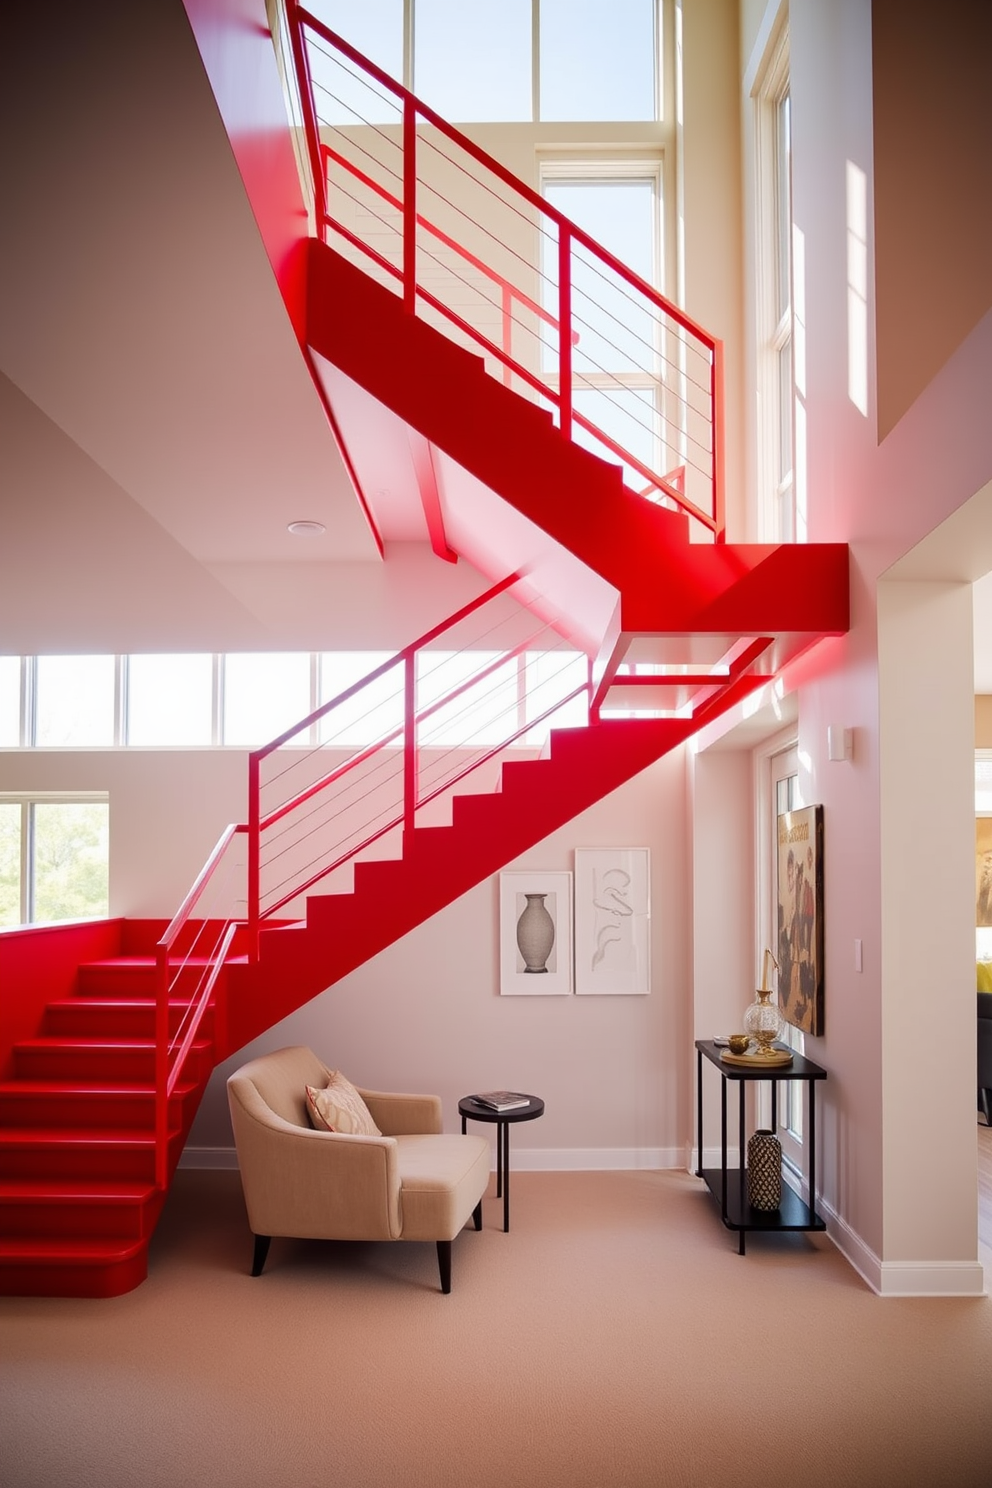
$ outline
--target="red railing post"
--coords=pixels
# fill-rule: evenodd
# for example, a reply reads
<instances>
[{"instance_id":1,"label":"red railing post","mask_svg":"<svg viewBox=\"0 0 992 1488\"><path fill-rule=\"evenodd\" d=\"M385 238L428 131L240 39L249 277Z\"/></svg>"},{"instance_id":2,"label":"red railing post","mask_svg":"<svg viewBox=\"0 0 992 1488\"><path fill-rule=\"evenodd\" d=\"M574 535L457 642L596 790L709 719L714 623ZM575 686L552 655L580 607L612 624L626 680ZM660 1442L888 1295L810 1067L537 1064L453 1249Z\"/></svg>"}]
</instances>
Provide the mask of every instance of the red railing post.
<instances>
[{"instance_id":1,"label":"red railing post","mask_svg":"<svg viewBox=\"0 0 992 1488\"><path fill-rule=\"evenodd\" d=\"M249 961L254 964L258 961L260 914L260 761L256 754L251 753L248 764L248 833L247 858L247 953Z\"/></svg>"},{"instance_id":2,"label":"red railing post","mask_svg":"<svg viewBox=\"0 0 992 1488\"><path fill-rule=\"evenodd\" d=\"M715 541L723 542L725 538L725 424L724 391L724 349L722 341L718 340L714 342L711 366L711 409L713 448L713 512Z\"/></svg>"},{"instance_id":3,"label":"red railing post","mask_svg":"<svg viewBox=\"0 0 992 1488\"><path fill-rule=\"evenodd\" d=\"M169 1039L168 1017L169 995L169 949L159 945L157 952L155 1035L154 1065L155 1069L155 1183L158 1188L165 1192L168 1176L168 1047Z\"/></svg>"},{"instance_id":4,"label":"red railing post","mask_svg":"<svg viewBox=\"0 0 992 1488\"><path fill-rule=\"evenodd\" d=\"M502 349L506 358L503 364L503 381L505 386L510 387L512 383L512 374L509 360L512 356L512 325L513 321L512 312L513 292L511 286L504 281L501 292L502 326Z\"/></svg>"},{"instance_id":5,"label":"red railing post","mask_svg":"<svg viewBox=\"0 0 992 1488\"><path fill-rule=\"evenodd\" d=\"M407 94L403 101L403 302L406 312L413 314L416 308L417 215L416 204L417 168L416 147L416 106L412 95Z\"/></svg>"},{"instance_id":6,"label":"red railing post","mask_svg":"<svg viewBox=\"0 0 992 1488\"><path fill-rule=\"evenodd\" d=\"M404 666L404 831L405 843L409 841L415 825L417 799L416 720L416 651L409 651L405 657Z\"/></svg>"},{"instance_id":7,"label":"red railing post","mask_svg":"<svg viewBox=\"0 0 992 1488\"><path fill-rule=\"evenodd\" d=\"M299 85L299 101L310 163L314 196L314 210L317 231L322 241L326 241L327 197L327 183L321 164L319 128L315 107L308 51L304 41L302 21L298 13L297 0L288 0L287 9L292 55Z\"/></svg>"},{"instance_id":8,"label":"red railing post","mask_svg":"<svg viewBox=\"0 0 992 1488\"><path fill-rule=\"evenodd\" d=\"M558 252L559 388L559 412L561 433L566 438L571 439L572 415L571 256L571 234L565 223L559 222Z\"/></svg>"}]
</instances>

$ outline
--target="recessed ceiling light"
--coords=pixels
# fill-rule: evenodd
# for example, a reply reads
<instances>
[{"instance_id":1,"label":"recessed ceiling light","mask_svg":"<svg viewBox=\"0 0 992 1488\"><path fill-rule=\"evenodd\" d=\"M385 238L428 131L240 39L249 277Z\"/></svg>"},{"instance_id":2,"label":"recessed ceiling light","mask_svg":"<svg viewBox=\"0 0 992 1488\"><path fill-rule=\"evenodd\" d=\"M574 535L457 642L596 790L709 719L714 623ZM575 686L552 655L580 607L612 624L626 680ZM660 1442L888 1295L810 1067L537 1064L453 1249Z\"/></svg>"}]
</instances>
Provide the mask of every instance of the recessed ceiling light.
<instances>
[{"instance_id":1,"label":"recessed ceiling light","mask_svg":"<svg viewBox=\"0 0 992 1488\"><path fill-rule=\"evenodd\" d=\"M291 534L299 536L318 536L323 534L326 529L323 523L313 520L298 520L288 524L288 530Z\"/></svg>"}]
</instances>

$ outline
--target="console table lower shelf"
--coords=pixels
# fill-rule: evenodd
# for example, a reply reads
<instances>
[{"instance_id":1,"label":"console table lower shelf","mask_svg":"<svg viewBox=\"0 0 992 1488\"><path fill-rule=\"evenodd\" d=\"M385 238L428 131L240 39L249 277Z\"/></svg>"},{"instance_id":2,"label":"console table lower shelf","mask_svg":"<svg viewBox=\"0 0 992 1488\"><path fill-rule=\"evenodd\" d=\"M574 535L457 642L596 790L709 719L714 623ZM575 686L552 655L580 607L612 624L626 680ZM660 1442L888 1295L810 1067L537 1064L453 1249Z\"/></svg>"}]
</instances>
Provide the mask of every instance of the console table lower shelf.
<instances>
[{"instance_id":1,"label":"console table lower shelf","mask_svg":"<svg viewBox=\"0 0 992 1488\"><path fill-rule=\"evenodd\" d=\"M715 1200L725 1226L739 1235L739 1253L744 1256L746 1232L825 1231L826 1223L816 1212L813 1201L816 1190L816 1084L828 1076L825 1069L797 1053L789 1065L766 1069L729 1064L721 1059L721 1049L711 1040L697 1040L695 1045L697 1052L697 1155L700 1162L704 1154L703 1125L703 1080L704 1058L721 1075L721 1166L717 1168L697 1168L697 1176L703 1180ZM745 1152L745 1085L764 1080L771 1084L771 1130L777 1129L778 1085L785 1080L796 1080L807 1083L809 1095L807 1143L810 1204L783 1180L780 1206L773 1211L754 1208L748 1200L748 1176L746 1168L728 1166L728 1086L738 1086L738 1149Z\"/></svg>"},{"instance_id":2,"label":"console table lower shelf","mask_svg":"<svg viewBox=\"0 0 992 1488\"><path fill-rule=\"evenodd\" d=\"M744 1234L750 1231L780 1232L789 1231L824 1231L827 1225L806 1202L783 1180L781 1203L776 1211L757 1210L748 1202L747 1170L729 1169L726 1174L726 1193L723 1187L724 1174L720 1168L702 1170L698 1175L703 1179L715 1200L724 1224L728 1229L740 1232L741 1239L740 1250L744 1254Z\"/></svg>"}]
</instances>

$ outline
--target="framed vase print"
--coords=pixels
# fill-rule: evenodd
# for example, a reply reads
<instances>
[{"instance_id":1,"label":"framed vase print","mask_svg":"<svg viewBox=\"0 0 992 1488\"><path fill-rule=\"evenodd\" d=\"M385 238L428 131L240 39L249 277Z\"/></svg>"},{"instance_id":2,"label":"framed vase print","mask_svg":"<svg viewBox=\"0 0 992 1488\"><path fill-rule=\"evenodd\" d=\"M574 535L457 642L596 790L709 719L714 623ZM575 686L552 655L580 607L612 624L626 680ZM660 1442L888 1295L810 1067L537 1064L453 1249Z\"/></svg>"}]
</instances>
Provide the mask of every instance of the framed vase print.
<instances>
[{"instance_id":1,"label":"framed vase print","mask_svg":"<svg viewBox=\"0 0 992 1488\"><path fill-rule=\"evenodd\" d=\"M508 871L499 874L500 995L569 995L572 987L572 874L568 872Z\"/></svg>"},{"instance_id":2,"label":"framed vase print","mask_svg":"<svg viewBox=\"0 0 992 1488\"><path fill-rule=\"evenodd\" d=\"M575 858L575 989L577 994L644 995L650 992L650 944L651 934L650 851L645 848L576 849Z\"/></svg>"}]
</instances>

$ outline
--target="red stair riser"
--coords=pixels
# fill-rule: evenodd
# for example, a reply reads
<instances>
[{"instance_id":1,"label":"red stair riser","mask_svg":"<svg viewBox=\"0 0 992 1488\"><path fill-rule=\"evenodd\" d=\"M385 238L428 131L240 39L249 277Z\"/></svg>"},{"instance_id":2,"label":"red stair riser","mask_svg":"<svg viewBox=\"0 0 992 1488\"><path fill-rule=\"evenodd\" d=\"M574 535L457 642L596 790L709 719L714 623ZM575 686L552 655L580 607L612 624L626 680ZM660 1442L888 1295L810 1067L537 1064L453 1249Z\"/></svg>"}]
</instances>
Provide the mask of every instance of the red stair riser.
<instances>
[{"instance_id":1,"label":"red stair riser","mask_svg":"<svg viewBox=\"0 0 992 1488\"><path fill-rule=\"evenodd\" d=\"M52 1040L20 1043L14 1050L14 1077L30 1080L64 1081L87 1084L102 1081L125 1083L152 1083L155 1076L155 1050L150 1043L112 1043L56 1042ZM192 1074L199 1068L196 1061L206 1053L207 1046L202 1043L191 1048Z\"/></svg>"},{"instance_id":2,"label":"red stair riser","mask_svg":"<svg viewBox=\"0 0 992 1488\"><path fill-rule=\"evenodd\" d=\"M63 1039L72 1037L98 1041L101 1037L117 1040L154 1039L157 1013L154 1001L149 999L116 1000L80 997L48 1004L41 1030L44 1036ZM185 1002L171 1002L169 1010L169 1033L173 1033L180 1027L187 1010ZM208 1007L200 1026L206 1035L212 1026L213 1009Z\"/></svg>"},{"instance_id":3,"label":"red stair riser","mask_svg":"<svg viewBox=\"0 0 992 1488\"><path fill-rule=\"evenodd\" d=\"M157 991L157 970L153 960L140 965L130 959L118 964L111 962L89 963L80 966L77 973L76 990L80 997L136 999L154 999ZM173 997L191 996L195 992L202 974L202 966L193 964L174 970L170 976L170 992Z\"/></svg>"},{"instance_id":4,"label":"red stair riser","mask_svg":"<svg viewBox=\"0 0 992 1488\"><path fill-rule=\"evenodd\" d=\"M40 1128L57 1122L59 1128L98 1128L151 1131L154 1125L155 1097L151 1088L145 1091L95 1089L80 1090L69 1087L50 1093L13 1089L9 1085L0 1091L0 1127L17 1128ZM174 1094L170 1101L170 1124L178 1126L184 1113L184 1102L192 1100L196 1093L195 1088L188 1086Z\"/></svg>"},{"instance_id":5,"label":"red stair riser","mask_svg":"<svg viewBox=\"0 0 992 1488\"><path fill-rule=\"evenodd\" d=\"M147 1276L147 1246L142 1244L135 1254L120 1262L95 1264L74 1263L69 1260L52 1261L48 1266L32 1258L19 1262L7 1261L0 1251L0 1295L81 1298L109 1298L123 1295L137 1287Z\"/></svg>"},{"instance_id":6,"label":"red stair riser","mask_svg":"<svg viewBox=\"0 0 992 1488\"><path fill-rule=\"evenodd\" d=\"M83 1129L75 1141L50 1137L31 1140L16 1131L3 1133L0 1142L0 1178L75 1180L87 1178L98 1180L154 1181L155 1167L154 1145L150 1135L139 1133L128 1142L122 1132L118 1140L87 1141ZM170 1146L177 1144L177 1133L170 1137Z\"/></svg>"},{"instance_id":7,"label":"red stair riser","mask_svg":"<svg viewBox=\"0 0 992 1488\"><path fill-rule=\"evenodd\" d=\"M0 1194L0 1237L33 1237L63 1238L69 1235L90 1239L100 1237L111 1239L136 1240L151 1235L161 1204L135 1199L121 1199L111 1202L62 1197L60 1187L49 1202L29 1198L19 1202L6 1202Z\"/></svg>"}]
</instances>

